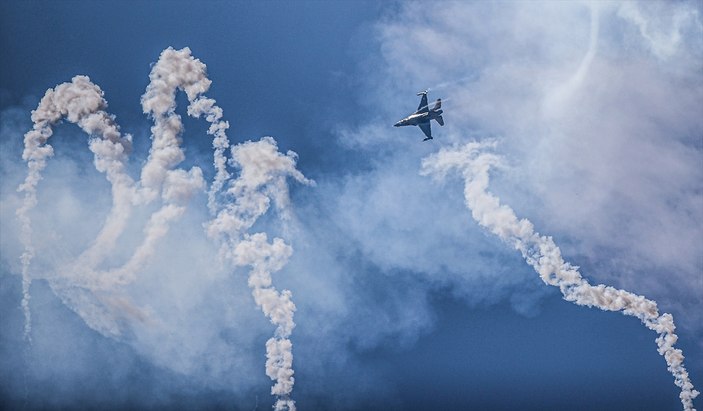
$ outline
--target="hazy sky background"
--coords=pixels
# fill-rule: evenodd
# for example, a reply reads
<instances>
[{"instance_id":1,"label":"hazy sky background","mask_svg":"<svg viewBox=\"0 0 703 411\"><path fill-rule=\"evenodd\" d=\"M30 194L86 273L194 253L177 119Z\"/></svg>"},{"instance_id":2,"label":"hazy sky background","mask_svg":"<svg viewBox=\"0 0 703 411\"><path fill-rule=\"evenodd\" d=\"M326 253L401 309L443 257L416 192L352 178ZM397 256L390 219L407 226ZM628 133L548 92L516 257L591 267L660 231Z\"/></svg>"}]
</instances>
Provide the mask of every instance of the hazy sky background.
<instances>
[{"instance_id":1,"label":"hazy sky background","mask_svg":"<svg viewBox=\"0 0 703 411\"><path fill-rule=\"evenodd\" d=\"M419 175L421 159L443 147L476 139L495 138L508 167L494 173L490 190L560 246L566 260L579 267L587 280L623 288L658 301L660 311L674 314L688 370L699 391L703 380L703 194L703 20L700 2L629 3L525 2L159 2L5 1L0 3L0 174L0 408L159 408L271 409L270 381L264 373L264 345L274 329L253 302L244 269L233 272L217 261L217 249L203 234L202 223L208 219L205 193L194 199L185 217L172 227L143 275L123 293L153 312L161 327L133 324L134 334L116 341L93 330L48 287L59 265L78 255L94 238L111 206L110 186L94 168L86 137L75 125L60 124L50 142L56 149L38 189L39 204L32 214L37 251L32 289L33 346L22 342L20 247L15 211L21 200L16 188L27 173L21 157L23 134L31 128L30 113L47 89L83 73L101 88L122 130L135 136L129 171L136 177L148 154L151 120L142 114L140 99L149 81L149 71L163 49L188 47L208 68L211 96L224 109L232 144L272 135L283 153L291 149L299 155L298 169L318 183L313 187L290 183L295 220L283 230L273 217L262 220L257 229L281 234L295 249L288 266L273 276L276 287L291 289L297 309L292 337L296 383L292 394L300 410L550 409L649 410L680 409L678 390L656 350L655 335L632 317L572 305L544 283L516 252L476 224L464 204L461 180L438 183ZM200 165L208 181L214 174L207 124L185 116L186 97L180 95L178 111L184 118L185 168ZM432 126L435 140L423 143L420 129L391 125L417 107L416 91L430 87L430 99L443 97L446 127ZM150 209L138 211L110 262L122 263L138 243Z\"/></svg>"}]
</instances>

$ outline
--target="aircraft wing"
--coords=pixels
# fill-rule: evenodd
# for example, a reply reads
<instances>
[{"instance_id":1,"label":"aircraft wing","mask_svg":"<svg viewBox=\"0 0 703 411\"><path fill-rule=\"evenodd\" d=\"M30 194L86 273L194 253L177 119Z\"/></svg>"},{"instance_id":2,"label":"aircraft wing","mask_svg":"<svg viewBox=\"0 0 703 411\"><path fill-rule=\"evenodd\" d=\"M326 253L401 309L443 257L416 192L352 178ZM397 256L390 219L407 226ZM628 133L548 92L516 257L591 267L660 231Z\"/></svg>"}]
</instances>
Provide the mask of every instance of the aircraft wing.
<instances>
[{"instance_id":1,"label":"aircraft wing","mask_svg":"<svg viewBox=\"0 0 703 411\"><path fill-rule=\"evenodd\" d=\"M425 123L421 123L418 125L428 139L432 139L431 132L431 127L429 122Z\"/></svg>"},{"instance_id":2,"label":"aircraft wing","mask_svg":"<svg viewBox=\"0 0 703 411\"><path fill-rule=\"evenodd\" d=\"M428 112L429 111L428 106L428 102L427 95L428 94L424 93L421 96L421 100L418 107L417 112L418 113Z\"/></svg>"}]
</instances>

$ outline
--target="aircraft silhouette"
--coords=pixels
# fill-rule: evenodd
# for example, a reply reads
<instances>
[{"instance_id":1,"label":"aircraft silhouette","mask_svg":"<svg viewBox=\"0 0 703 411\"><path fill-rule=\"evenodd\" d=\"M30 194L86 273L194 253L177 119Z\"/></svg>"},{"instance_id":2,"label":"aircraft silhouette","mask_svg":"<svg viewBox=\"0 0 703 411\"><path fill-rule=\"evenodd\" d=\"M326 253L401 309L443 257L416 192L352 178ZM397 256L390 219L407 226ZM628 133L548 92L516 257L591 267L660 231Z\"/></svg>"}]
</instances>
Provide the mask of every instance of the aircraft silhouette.
<instances>
[{"instance_id":1,"label":"aircraft silhouette","mask_svg":"<svg viewBox=\"0 0 703 411\"><path fill-rule=\"evenodd\" d=\"M427 96L427 90L417 92L417 95L422 97L419 105L417 111L394 124L395 127L412 125L417 126L422 130L426 137L423 141L432 140L430 121L434 119L436 121L442 126L445 124L442 116L443 110L441 110L441 99L437 99L433 108L429 110Z\"/></svg>"}]
</instances>

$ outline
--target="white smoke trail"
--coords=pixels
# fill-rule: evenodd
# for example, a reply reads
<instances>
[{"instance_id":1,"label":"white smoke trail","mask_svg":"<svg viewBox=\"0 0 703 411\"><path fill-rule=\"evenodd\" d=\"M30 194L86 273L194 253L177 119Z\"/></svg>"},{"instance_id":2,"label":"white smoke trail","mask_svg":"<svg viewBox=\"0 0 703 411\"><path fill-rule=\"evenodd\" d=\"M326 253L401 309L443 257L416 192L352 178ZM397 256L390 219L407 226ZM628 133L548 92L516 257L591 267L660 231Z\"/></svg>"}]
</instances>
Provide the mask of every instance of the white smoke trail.
<instances>
[{"instance_id":1,"label":"white smoke trail","mask_svg":"<svg viewBox=\"0 0 703 411\"><path fill-rule=\"evenodd\" d=\"M200 97L189 105L188 110L188 114L197 118L204 114L206 119L211 124L207 132L216 137L213 139L214 157L214 164L216 172L213 182L208 193L208 207L211 213L215 214L217 210L217 195L222 189L225 183L230 177L226 167L227 163L226 161L225 152L229 146L229 141L226 135L226 131L229 127L229 122L221 120L223 114L222 109L215 105L215 100L203 97Z\"/></svg>"},{"instance_id":2,"label":"white smoke trail","mask_svg":"<svg viewBox=\"0 0 703 411\"><path fill-rule=\"evenodd\" d=\"M270 244L265 233L258 233L251 236L247 235L236 247L233 251L233 257L236 264L241 266L248 265L252 267L248 283L252 290L252 294L256 303L276 327L275 336L267 341L266 346L267 359L266 364L266 373L275 383L271 390L272 394L278 397L274 407L277 410L295 410L294 402L290 398L294 382L292 363L293 359L292 350L292 344L289 338L295 325L293 318L296 307L291 299L292 295L289 290L278 291L272 286L271 273L280 270L286 263L292 252L292 248L279 238L275 238Z\"/></svg>"},{"instance_id":3,"label":"white smoke trail","mask_svg":"<svg viewBox=\"0 0 703 411\"><path fill-rule=\"evenodd\" d=\"M142 170L141 179L140 201L149 202L157 196L161 185L169 182L169 177L174 173L173 168L185 159L185 154L180 146L183 128L180 116L175 113L176 104L175 97L179 89L185 92L190 103L209 89L211 82L206 76L204 63L191 57L189 48L177 51L170 47L161 53L158 62L153 66L149 76L150 82L141 100L144 113L152 117L155 123L151 130L153 142L148 159ZM193 167L186 176L182 174L177 180L198 180L200 171L199 167ZM167 184L164 191L169 189ZM188 192L184 192L187 198Z\"/></svg>"},{"instance_id":4,"label":"white smoke trail","mask_svg":"<svg viewBox=\"0 0 703 411\"><path fill-rule=\"evenodd\" d=\"M36 188L46 164L46 160L53 155L53 147L46 143L53 133L52 126L63 118L79 125L87 134L100 136L90 141L90 148L95 155L95 165L98 170L106 173L108 180L113 184L113 209L110 214L118 214L120 207L128 198L133 181L125 172L124 162L127 154L131 149L131 135L121 136L119 128L114 121L114 117L103 111L107 106L102 90L85 76L75 76L70 83L65 83L47 91L36 109L32 113L33 129L25 134L23 157L28 166L28 175L17 191L24 192L24 202L16 212L21 224L21 241L25 250L21 256L23 297L22 303L25 319L24 338L31 341L31 314L29 309L31 277L28 269L35 252L32 244L32 234L30 212L37 205ZM115 240L115 233L119 231L119 222L125 220L114 219L114 224L104 227L99 234L91 253L98 253Z\"/></svg>"},{"instance_id":5,"label":"white smoke trail","mask_svg":"<svg viewBox=\"0 0 703 411\"><path fill-rule=\"evenodd\" d=\"M293 315L296 308L291 299L292 295L289 290L277 291L272 285L271 274L284 266L292 253L292 248L279 238L274 238L270 244L265 233L251 234L247 233L260 216L267 212L272 199L280 216L285 221L288 217L289 194L286 180L289 176L303 184L314 184L296 169L296 154L290 151L285 155L279 152L275 140L266 136L257 142L247 142L232 147L232 162L241 172L225 193L229 201L206 226L208 236L221 242L222 246L220 250L222 257L230 260L237 266L252 266L248 282L256 303L276 327L275 336L267 341L266 373L275 383L271 391L277 398L274 408L280 411L286 410L295 411L295 403L290 398L294 382L292 363L292 344L289 338L294 327Z\"/></svg>"},{"instance_id":6,"label":"white smoke trail","mask_svg":"<svg viewBox=\"0 0 703 411\"><path fill-rule=\"evenodd\" d=\"M185 91L189 102L187 111L190 116L197 118L205 116L206 121L210 123L208 134L213 135L214 163L216 174L210 188L208 196L208 207L214 215L217 210L216 197L230 176L227 170L227 163L225 153L230 144L225 131L229 128L229 123L222 120L223 110L217 106L215 100L202 96L209 88L212 82L207 78L206 65L191 55L191 50L187 47L177 51L170 47L162 52L150 75L151 82L142 100L144 112L157 118L169 112L169 118L180 119L172 112L175 108L175 94L178 89ZM155 155L153 161L145 171L149 181L159 179L152 176L160 163L170 161L166 159L159 159ZM168 136L170 145L174 143L172 136ZM171 161L177 161L174 157Z\"/></svg>"},{"instance_id":7,"label":"white smoke trail","mask_svg":"<svg viewBox=\"0 0 703 411\"><path fill-rule=\"evenodd\" d=\"M681 350L673 347L677 340L673 318L669 313L659 314L656 302L626 291L603 285L591 286L580 274L577 267L571 265L563 260L559 249L550 237L542 236L535 231L531 222L525 219L519 220L511 208L501 203L498 198L486 191L489 183L489 169L500 164L502 160L497 156L484 150L494 147L496 143L473 143L442 150L422 160L422 173L441 180L451 171L456 170L460 172L465 181L464 193L467 207L471 210L473 218L481 225L521 252L526 261L535 269L546 284L559 287L566 300L577 304L609 311L617 311L639 318L645 326L659 334L656 340L658 351L665 359L676 384L681 389L680 398L685 411L695 411L692 400L700 393L694 389L683 363L684 357Z\"/></svg>"}]
</instances>

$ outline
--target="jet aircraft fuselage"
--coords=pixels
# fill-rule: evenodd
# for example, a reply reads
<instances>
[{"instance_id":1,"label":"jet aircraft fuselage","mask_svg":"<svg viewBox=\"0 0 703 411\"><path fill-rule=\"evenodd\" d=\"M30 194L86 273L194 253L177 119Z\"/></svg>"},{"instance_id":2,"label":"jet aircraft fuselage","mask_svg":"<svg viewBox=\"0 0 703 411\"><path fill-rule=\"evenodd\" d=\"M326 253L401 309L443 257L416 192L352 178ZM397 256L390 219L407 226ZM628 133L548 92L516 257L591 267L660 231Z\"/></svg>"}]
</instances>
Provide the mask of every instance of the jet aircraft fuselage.
<instances>
[{"instance_id":1,"label":"jet aircraft fuselage","mask_svg":"<svg viewBox=\"0 0 703 411\"><path fill-rule=\"evenodd\" d=\"M444 123L442 116L443 110L441 110L441 99L437 99L433 108L429 109L427 101L427 91L420 91L417 96L421 96L421 101L417 111L394 124L395 127L407 126L411 125L420 127L426 136L424 141L432 139L430 123L431 120L436 120L442 127Z\"/></svg>"},{"instance_id":2,"label":"jet aircraft fuselage","mask_svg":"<svg viewBox=\"0 0 703 411\"><path fill-rule=\"evenodd\" d=\"M416 126L422 123L429 123L430 120L435 119L435 120L443 113L442 109L435 111L434 110L423 113L415 113L399 121L394 125L395 127L406 126L411 125Z\"/></svg>"}]
</instances>

